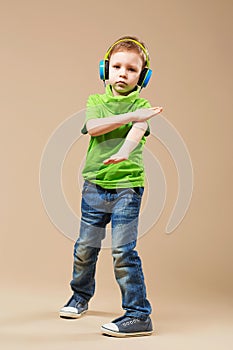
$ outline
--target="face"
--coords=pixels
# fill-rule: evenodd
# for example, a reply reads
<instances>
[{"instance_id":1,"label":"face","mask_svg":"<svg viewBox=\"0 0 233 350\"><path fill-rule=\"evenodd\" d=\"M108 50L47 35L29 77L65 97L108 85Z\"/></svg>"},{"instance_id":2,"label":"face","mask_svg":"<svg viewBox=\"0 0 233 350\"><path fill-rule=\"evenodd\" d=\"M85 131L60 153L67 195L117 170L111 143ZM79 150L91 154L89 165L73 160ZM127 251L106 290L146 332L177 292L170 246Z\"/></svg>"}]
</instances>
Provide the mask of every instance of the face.
<instances>
[{"instance_id":1,"label":"face","mask_svg":"<svg viewBox=\"0 0 233 350\"><path fill-rule=\"evenodd\" d=\"M120 51L112 54L110 58L109 65L109 83L112 87L113 94L114 96L121 95L127 95L134 89L137 84L142 68L142 63L143 65L142 59L139 54L133 51Z\"/></svg>"}]
</instances>

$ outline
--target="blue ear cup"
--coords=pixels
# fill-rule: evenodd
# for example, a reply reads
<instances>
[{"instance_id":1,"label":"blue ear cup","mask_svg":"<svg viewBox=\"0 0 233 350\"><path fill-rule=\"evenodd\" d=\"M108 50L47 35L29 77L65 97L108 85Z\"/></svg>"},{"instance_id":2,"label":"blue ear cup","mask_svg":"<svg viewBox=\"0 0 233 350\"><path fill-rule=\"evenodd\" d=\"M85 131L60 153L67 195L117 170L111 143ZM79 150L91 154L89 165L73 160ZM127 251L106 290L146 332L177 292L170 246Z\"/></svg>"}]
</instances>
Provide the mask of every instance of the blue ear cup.
<instances>
[{"instance_id":1,"label":"blue ear cup","mask_svg":"<svg viewBox=\"0 0 233 350\"><path fill-rule=\"evenodd\" d=\"M141 88L145 88L148 84L152 74L152 70L148 68L145 67L142 71L139 78L137 85L141 87Z\"/></svg>"},{"instance_id":2,"label":"blue ear cup","mask_svg":"<svg viewBox=\"0 0 233 350\"><path fill-rule=\"evenodd\" d=\"M109 61L107 60L101 60L99 64L99 71L100 79L103 80L103 81L108 80L109 76Z\"/></svg>"},{"instance_id":3,"label":"blue ear cup","mask_svg":"<svg viewBox=\"0 0 233 350\"><path fill-rule=\"evenodd\" d=\"M148 84L152 74L152 70L150 69L148 69L147 74L146 72L145 78L142 85L142 88L145 88Z\"/></svg>"},{"instance_id":4,"label":"blue ear cup","mask_svg":"<svg viewBox=\"0 0 233 350\"><path fill-rule=\"evenodd\" d=\"M99 64L99 72L100 78L101 80L105 80L105 60L101 60Z\"/></svg>"}]
</instances>

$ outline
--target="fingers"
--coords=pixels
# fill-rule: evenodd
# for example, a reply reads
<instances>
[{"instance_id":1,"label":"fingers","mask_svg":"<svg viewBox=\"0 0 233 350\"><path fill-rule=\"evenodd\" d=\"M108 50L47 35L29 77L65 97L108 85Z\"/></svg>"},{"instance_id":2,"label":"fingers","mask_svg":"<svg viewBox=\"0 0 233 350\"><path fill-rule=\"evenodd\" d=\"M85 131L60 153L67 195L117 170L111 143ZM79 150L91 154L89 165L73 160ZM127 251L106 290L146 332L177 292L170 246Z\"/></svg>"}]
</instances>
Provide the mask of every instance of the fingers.
<instances>
[{"instance_id":1,"label":"fingers","mask_svg":"<svg viewBox=\"0 0 233 350\"><path fill-rule=\"evenodd\" d=\"M112 164L116 164L127 159L126 157L112 157L110 158L109 158L103 161L103 162L105 165Z\"/></svg>"},{"instance_id":2,"label":"fingers","mask_svg":"<svg viewBox=\"0 0 233 350\"><path fill-rule=\"evenodd\" d=\"M154 114L150 115L150 118L148 119L155 117L156 116L163 111L163 108L161 107L155 107L151 108L151 111L154 111L152 113Z\"/></svg>"},{"instance_id":3,"label":"fingers","mask_svg":"<svg viewBox=\"0 0 233 350\"><path fill-rule=\"evenodd\" d=\"M151 110L154 110L156 113L157 114L162 112L163 111L163 107L152 107Z\"/></svg>"},{"instance_id":4,"label":"fingers","mask_svg":"<svg viewBox=\"0 0 233 350\"><path fill-rule=\"evenodd\" d=\"M103 161L103 162L105 165L113 163L112 162L112 160L110 158Z\"/></svg>"}]
</instances>

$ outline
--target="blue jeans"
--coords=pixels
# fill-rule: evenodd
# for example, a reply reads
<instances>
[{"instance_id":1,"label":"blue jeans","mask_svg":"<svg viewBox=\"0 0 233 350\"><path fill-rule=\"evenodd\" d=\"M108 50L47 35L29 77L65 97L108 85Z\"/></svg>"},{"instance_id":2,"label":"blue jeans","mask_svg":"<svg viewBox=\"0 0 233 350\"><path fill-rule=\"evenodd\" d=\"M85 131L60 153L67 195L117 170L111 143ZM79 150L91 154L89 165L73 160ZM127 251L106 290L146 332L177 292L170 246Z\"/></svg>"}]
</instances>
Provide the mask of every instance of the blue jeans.
<instances>
[{"instance_id":1,"label":"blue jeans","mask_svg":"<svg viewBox=\"0 0 233 350\"><path fill-rule=\"evenodd\" d=\"M82 214L79 239L75 242L74 253L73 278L70 284L74 294L75 300L83 302L88 302L94 294L95 288L95 276L96 264L101 246L101 242L105 236L106 226L111 220L112 246L112 252L115 277L121 290L122 298L122 307L126 311L126 315L144 319L151 313L151 306L146 297L146 290L140 257L135 249L137 240L138 230L138 219L143 191L142 187L111 190L102 188L85 180L82 193Z\"/></svg>"}]
</instances>

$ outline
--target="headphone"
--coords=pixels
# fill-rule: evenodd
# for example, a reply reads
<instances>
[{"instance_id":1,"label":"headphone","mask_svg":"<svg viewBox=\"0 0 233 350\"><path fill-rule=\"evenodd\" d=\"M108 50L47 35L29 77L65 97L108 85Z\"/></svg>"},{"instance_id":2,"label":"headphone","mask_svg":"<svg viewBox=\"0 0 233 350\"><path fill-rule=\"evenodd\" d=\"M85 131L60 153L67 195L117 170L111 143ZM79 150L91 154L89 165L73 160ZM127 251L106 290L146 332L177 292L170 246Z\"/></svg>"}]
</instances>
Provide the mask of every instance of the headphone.
<instances>
[{"instance_id":1,"label":"headphone","mask_svg":"<svg viewBox=\"0 0 233 350\"><path fill-rule=\"evenodd\" d=\"M99 71L100 79L104 81L109 79L109 55L112 50L114 46L121 42L131 41L138 45L142 50L144 53L146 57L146 67L143 68L140 74L140 76L137 85L141 87L141 89L146 87L148 84L152 74L152 70L149 68L150 64L149 55L146 49L141 43L136 40L128 38L124 38L117 41L109 48L105 55L103 60L100 61L99 66Z\"/></svg>"}]
</instances>

